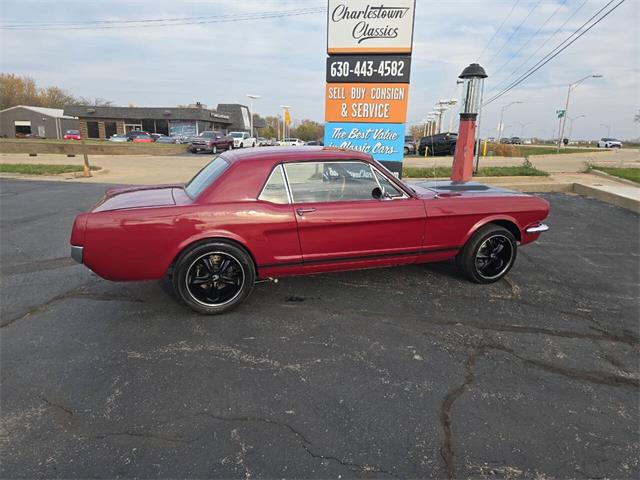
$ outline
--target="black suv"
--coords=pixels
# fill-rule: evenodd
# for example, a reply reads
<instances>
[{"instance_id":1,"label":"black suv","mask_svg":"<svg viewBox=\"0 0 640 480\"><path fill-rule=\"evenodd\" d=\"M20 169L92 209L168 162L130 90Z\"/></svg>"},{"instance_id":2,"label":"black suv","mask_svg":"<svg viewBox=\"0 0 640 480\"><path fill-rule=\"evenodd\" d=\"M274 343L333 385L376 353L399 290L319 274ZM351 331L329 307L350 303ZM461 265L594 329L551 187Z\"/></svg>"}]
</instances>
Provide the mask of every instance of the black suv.
<instances>
[{"instance_id":1,"label":"black suv","mask_svg":"<svg viewBox=\"0 0 640 480\"><path fill-rule=\"evenodd\" d=\"M421 138L418 149L418 153L422 156L425 156L425 150L428 155L454 155L457 141L457 133L442 133L440 134L432 135Z\"/></svg>"}]
</instances>

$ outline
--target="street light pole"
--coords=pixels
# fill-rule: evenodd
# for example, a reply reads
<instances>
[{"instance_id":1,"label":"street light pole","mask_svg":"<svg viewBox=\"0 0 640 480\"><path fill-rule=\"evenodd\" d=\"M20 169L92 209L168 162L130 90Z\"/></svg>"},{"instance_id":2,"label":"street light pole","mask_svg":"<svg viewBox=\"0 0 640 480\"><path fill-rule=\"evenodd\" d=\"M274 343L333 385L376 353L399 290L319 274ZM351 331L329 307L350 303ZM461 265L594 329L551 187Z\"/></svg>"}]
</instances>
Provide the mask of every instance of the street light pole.
<instances>
[{"instance_id":1,"label":"street light pole","mask_svg":"<svg viewBox=\"0 0 640 480\"><path fill-rule=\"evenodd\" d=\"M261 97L258 95L250 94L246 94L246 95L250 100L250 131L251 131L250 135L253 139L254 138L253 119L253 100L259 99Z\"/></svg>"},{"instance_id":2,"label":"street light pole","mask_svg":"<svg viewBox=\"0 0 640 480\"><path fill-rule=\"evenodd\" d=\"M587 116L583 114L578 116L572 117L569 118L569 125L568 138L571 139L572 137L573 122L578 119L581 118L585 117Z\"/></svg>"},{"instance_id":3,"label":"street light pole","mask_svg":"<svg viewBox=\"0 0 640 480\"><path fill-rule=\"evenodd\" d=\"M607 137L610 137L611 125L609 124L600 124L600 126L603 126L607 128Z\"/></svg>"},{"instance_id":4,"label":"street light pole","mask_svg":"<svg viewBox=\"0 0 640 480\"><path fill-rule=\"evenodd\" d=\"M571 91L584 81L590 78L602 78L602 75L596 74L591 74L593 75L588 75L568 85L568 87L564 114L561 120L561 128L559 134L558 142L557 147L557 151L559 154L562 143L564 135L565 128L569 105Z\"/></svg>"},{"instance_id":5,"label":"street light pole","mask_svg":"<svg viewBox=\"0 0 640 480\"><path fill-rule=\"evenodd\" d=\"M514 101L502 107L501 112L500 121L498 125L498 140L497 138L498 143L499 143L502 137L502 131L504 130L504 126L503 122L504 118L504 114L505 110L511 106L517 104L521 104L525 102L521 101Z\"/></svg>"},{"instance_id":6,"label":"street light pole","mask_svg":"<svg viewBox=\"0 0 640 480\"><path fill-rule=\"evenodd\" d=\"M524 136L523 132L525 127L532 124L534 122L521 123L523 122L514 122L520 125L521 129L520 133L520 137L523 138Z\"/></svg>"}]
</instances>

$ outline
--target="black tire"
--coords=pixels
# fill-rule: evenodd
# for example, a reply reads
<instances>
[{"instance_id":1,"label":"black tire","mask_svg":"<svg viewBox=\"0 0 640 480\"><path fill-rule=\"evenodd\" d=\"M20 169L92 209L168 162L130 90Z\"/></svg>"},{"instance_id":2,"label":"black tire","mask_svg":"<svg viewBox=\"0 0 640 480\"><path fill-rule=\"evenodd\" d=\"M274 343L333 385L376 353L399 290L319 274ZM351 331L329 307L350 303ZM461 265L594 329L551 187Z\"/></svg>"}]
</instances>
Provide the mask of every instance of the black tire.
<instances>
[{"instance_id":1,"label":"black tire","mask_svg":"<svg viewBox=\"0 0 640 480\"><path fill-rule=\"evenodd\" d=\"M189 149L189 150L192 154L196 154L197 152L197 150L193 149Z\"/></svg>"},{"instance_id":2,"label":"black tire","mask_svg":"<svg viewBox=\"0 0 640 480\"><path fill-rule=\"evenodd\" d=\"M456 145L452 145L450 148L450 155L455 155Z\"/></svg>"},{"instance_id":3,"label":"black tire","mask_svg":"<svg viewBox=\"0 0 640 480\"><path fill-rule=\"evenodd\" d=\"M216 240L199 243L185 250L177 259L173 270L172 279L173 286L177 296L192 309L197 312L210 315L221 314L234 308L244 301L252 292L256 278L255 267L251 256L242 248L232 243Z\"/></svg>"},{"instance_id":4,"label":"black tire","mask_svg":"<svg viewBox=\"0 0 640 480\"><path fill-rule=\"evenodd\" d=\"M486 284L496 282L504 277L514 265L517 255L517 241L509 230L494 224L488 224L478 230L467 242L456 258L456 264L463 274L470 280L476 283Z\"/></svg>"}]
</instances>

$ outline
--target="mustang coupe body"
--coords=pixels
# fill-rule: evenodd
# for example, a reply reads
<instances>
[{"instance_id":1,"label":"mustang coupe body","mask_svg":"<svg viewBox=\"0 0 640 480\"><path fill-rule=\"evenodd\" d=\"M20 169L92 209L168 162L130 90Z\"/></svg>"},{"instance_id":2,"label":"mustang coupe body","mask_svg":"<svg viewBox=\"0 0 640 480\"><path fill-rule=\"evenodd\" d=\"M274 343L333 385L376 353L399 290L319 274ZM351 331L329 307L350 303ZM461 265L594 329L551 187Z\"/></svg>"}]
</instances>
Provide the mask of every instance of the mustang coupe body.
<instances>
[{"instance_id":1,"label":"mustang coupe body","mask_svg":"<svg viewBox=\"0 0 640 480\"><path fill-rule=\"evenodd\" d=\"M103 278L116 281L157 280L169 276L179 297L194 310L212 315L234 307L249 295L256 280L303 274L448 260L453 258L466 277L478 283L491 283L506 275L514 263L518 246L532 242L549 227L540 222L548 215L549 204L539 197L473 183L432 182L403 183L368 155L353 151L318 147L230 150L216 157L187 184L111 188L90 212L77 215L71 235L72 256Z\"/></svg>"}]
</instances>

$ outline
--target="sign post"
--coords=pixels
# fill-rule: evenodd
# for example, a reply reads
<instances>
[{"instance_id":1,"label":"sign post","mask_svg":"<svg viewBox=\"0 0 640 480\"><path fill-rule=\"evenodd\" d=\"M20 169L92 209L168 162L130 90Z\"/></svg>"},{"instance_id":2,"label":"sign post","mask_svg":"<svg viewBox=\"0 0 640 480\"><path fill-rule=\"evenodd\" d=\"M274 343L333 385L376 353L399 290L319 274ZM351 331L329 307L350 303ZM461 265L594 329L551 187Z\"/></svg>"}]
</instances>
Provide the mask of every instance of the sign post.
<instances>
[{"instance_id":1,"label":"sign post","mask_svg":"<svg viewBox=\"0 0 640 480\"><path fill-rule=\"evenodd\" d=\"M401 176L409 88L415 7L415 0L395 0L391 5L379 0L328 0L328 25L325 106L325 145L358 150L370 154L396 175Z\"/></svg>"}]
</instances>

